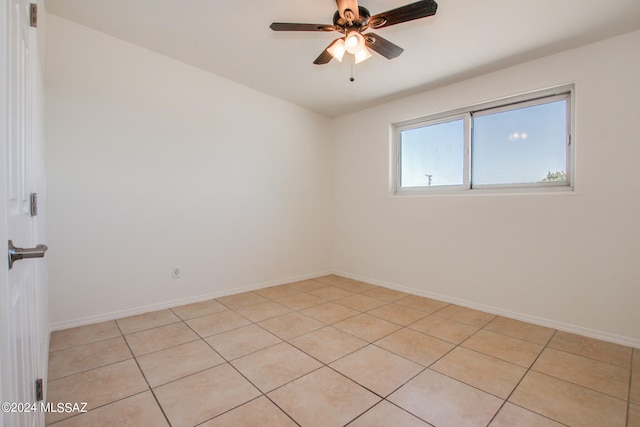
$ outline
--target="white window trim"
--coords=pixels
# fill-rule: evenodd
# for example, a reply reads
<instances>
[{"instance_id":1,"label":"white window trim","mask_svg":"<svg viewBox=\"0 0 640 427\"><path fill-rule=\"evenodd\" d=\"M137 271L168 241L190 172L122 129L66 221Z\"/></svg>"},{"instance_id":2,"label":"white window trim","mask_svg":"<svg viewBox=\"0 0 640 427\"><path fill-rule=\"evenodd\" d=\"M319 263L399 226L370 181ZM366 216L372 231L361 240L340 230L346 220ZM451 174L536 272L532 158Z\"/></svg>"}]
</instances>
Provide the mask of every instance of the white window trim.
<instances>
[{"instance_id":1,"label":"white window trim","mask_svg":"<svg viewBox=\"0 0 640 427\"><path fill-rule=\"evenodd\" d=\"M391 176L390 188L392 195L407 196L477 194L492 194L496 193L515 194L559 192L574 191L574 149L575 141L574 134L575 88L574 84L570 84L537 91L477 104L453 110L395 123L391 125ZM510 184L472 185L471 180L471 152L472 118L495 113L512 109L516 105L524 107L537 105L562 99L567 99L567 128L566 182L545 182ZM461 119L464 118L465 137L464 146L463 185L458 185L427 187L429 186L401 188L401 145L400 136L402 131Z\"/></svg>"}]
</instances>

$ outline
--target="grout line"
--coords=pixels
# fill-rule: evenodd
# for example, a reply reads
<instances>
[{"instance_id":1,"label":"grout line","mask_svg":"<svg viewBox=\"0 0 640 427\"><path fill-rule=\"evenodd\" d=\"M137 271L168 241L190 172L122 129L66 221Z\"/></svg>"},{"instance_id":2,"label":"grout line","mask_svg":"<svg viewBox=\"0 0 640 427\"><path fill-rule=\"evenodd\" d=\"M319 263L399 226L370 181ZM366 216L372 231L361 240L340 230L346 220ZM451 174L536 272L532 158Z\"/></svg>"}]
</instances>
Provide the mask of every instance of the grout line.
<instances>
[{"instance_id":1,"label":"grout line","mask_svg":"<svg viewBox=\"0 0 640 427\"><path fill-rule=\"evenodd\" d=\"M193 328L174 311L175 307L167 309L180 320L132 332L128 334L130 335L174 324L181 322L194 332L198 338L185 343L181 343L138 356L134 354L117 320L113 320L120 333L120 337L111 337L55 351L63 351L88 345L105 340L122 337L146 383L167 422L171 425L165 412L138 361L140 357L166 350L200 340L215 352L224 362L178 378L156 387L160 387L203 372L210 369L227 364L259 392L259 396L247 401L211 418L212 419L236 409L263 396L265 397L295 423L299 425L287 412L273 401L267 394L286 386L304 377L324 368L328 368L350 381L357 384L381 399L375 404L358 415L348 423L350 423L359 418L378 405L383 401L387 401L405 412L421 420L421 418L405 409L400 407L387 399L391 395L428 370L438 373L466 385L503 400L500 406L487 425L491 424L502 410L506 404L530 372L539 372L532 368L547 348L555 348L550 345L558 330L554 331L533 361L505 399L488 392L465 382L441 373L431 367L459 347L466 349L463 344L481 331L486 330L507 337L521 341L541 345L525 339L486 329L486 327L502 316L497 315L480 327L439 315L438 313L453 305L447 304L432 312L428 312L399 304L396 302L413 294L407 294L400 298L388 302L364 293L385 287L376 286L355 292L351 289L342 288L339 284L333 284L314 279L307 279L307 281L317 282L323 285L316 288L303 290L293 287L291 288L296 291L283 296L266 296L257 292L261 290L245 292L261 296L264 300L232 308L224 304L217 298L212 299L222 305L226 309L201 315L187 320L191 320L228 310L248 320L249 324L236 327L205 337L200 336ZM380 395L346 375L336 370L330 365L363 349L370 345L388 352L411 362L421 367L417 373L397 387L385 396ZM319 362L320 366L271 390L264 392L234 366L231 362L272 347L281 343L285 343L310 358ZM387 337L403 330L404 329L451 344L452 348L433 361L427 366L412 360L393 351L381 347L376 343ZM311 334L328 327L357 338L366 344L327 363L320 360L290 342L297 338ZM206 339L246 327L253 324L282 341L232 359L227 359L212 346ZM261 325L260 323L286 314L297 313L318 321L324 325L318 328L286 340L281 338ZM477 328L472 334L457 343L453 343L425 332L409 327L431 316L439 317L450 321ZM363 314L367 314L379 320L391 323L400 327L374 340L367 340L336 327L334 325ZM426 314L418 319L405 325L396 323L377 316L370 312L392 304ZM308 315L301 311L329 303L356 311L352 316L330 323L320 320ZM237 310L267 301L286 307L290 312L268 317L255 322L237 311ZM354 309L336 302L336 301L355 296L365 296L379 300L382 304L367 310ZM303 294L316 297L322 301L308 307L295 309L279 301L285 298ZM331 287L336 288L352 294L336 299L326 300L325 298L312 294L312 292ZM631 389L633 377L633 357L638 354L638 349L632 349L630 374L627 401L626 424L629 423L631 399ZM509 402L512 404L550 420L550 418L528 408ZM80 372L81 373L123 362L130 359L126 359ZM143 391L105 404L99 407L103 407L147 391ZM504 359L471 349L467 349L489 357L504 361ZM593 359L580 355L576 355L599 362L608 363L597 359ZM75 373L68 376L55 379L53 382L79 373ZM597 390L592 390L608 396L615 397ZM505 361L523 368L524 366ZM561 378L556 379L574 384ZM575 385L591 390L587 387L576 384ZM288 286L289 284L278 285L278 287ZM202 423L209 421L205 419ZM566 352L574 355L574 353ZM610 364L618 367L618 365ZM560 351L564 350L554 349Z\"/></svg>"},{"instance_id":2,"label":"grout line","mask_svg":"<svg viewBox=\"0 0 640 427\"><path fill-rule=\"evenodd\" d=\"M97 340L76 345L71 345L71 346L55 350L49 350L48 354L53 353L74 349L88 345L119 337L124 336L121 332L117 323L115 320L107 322L114 322L118 329L119 335L106 337ZM57 332L62 332L60 331L55 331L50 334L51 335ZM93 326L91 325L85 325L80 327Z\"/></svg>"},{"instance_id":3,"label":"grout line","mask_svg":"<svg viewBox=\"0 0 640 427\"><path fill-rule=\"evenodd\" d=\"M136 393L108 402L96 407L89 409L86 413L92 412L96 410L125 400L148 392L151 390L145 390L140 392ZM81 417L84 413L78 413L68 417L64 418L49 424L46 424L46 426L54 426L60 423L66 422L73 418L77 417Z\"/></svg>"},{"instance_id":4,"label":"grout line","mask_svg":"<svg viewBox=\"0 0 640 427\"><path fill-rule=\"evenodd\" d=\"M435 425L430 423L426 420L411 412L397 405L393 402L385 398L385 399L382 400L385 401L390 404L412 416L422 421L426 424L431 427L435 427Z\"/></svg>"},{"instance_id":5,"label":"grout line","mask_svg":"<svg viewBox=\"0 0 640 427\"><path fill-rule=\"evenodd\" d=\"M135 354L123 334L123 338L140 372L144 379L147 384L148 389L151 393L152 396L166 421L169 426L171 426L171 423L164 409L160 403L156 395L139 363ZM122 331L119 324L116 322L117 326L122 334Z\"/></svg>"},{"instance_id":6,"label":"grout line","mask_svg":"<svg viewBox=\"0 0 640 427\"><path fill-rule=\"evenodd\" d=\"M487 425L490 425L503 408L518 388L524 379L529 373L532 369L532 368L548 346L557 332L557 329L547 341L547 342L527 369L524 374L513 388L499 409L494 415ZM551 419L529 408L522 408L537 414L546 418ZM557 420L552 420L563 424L565 424Z\"/></svg>"},{"instance_id":7,"label":"grout line","mask_svg":"<svg viewBox=\"0 0 640 427\"><path fill-rule=\"evenodd\" d=\"M267 399L283 413L296 425L299 426L301 426L293 417L282 408L266 394L263 394L263 396Z\"/></svg>"},{"instance_id":8,"label":"grout line","mask_svg":"<svg viewBox=\"0 0 640 427\"><path fill-rule=\"evenodd\" d=\"M95 370L104 368L135 359L135 356L131 355L131 357L124 359L108 363L78 372L74 372L70 374L60 377L53 379L47 381L48 383L55 382L72 377L78 375L85 374Z\"/></svg>"}]
</instances>

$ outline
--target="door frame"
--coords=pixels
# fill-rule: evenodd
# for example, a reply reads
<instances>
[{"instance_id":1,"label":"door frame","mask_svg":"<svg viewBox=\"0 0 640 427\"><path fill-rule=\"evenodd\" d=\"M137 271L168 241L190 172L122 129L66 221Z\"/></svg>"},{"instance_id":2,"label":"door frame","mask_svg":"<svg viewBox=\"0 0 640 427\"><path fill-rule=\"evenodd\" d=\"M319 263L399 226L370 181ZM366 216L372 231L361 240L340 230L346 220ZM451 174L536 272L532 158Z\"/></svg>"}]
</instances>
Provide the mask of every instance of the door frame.
<instances>
[{"instance_id":1,"label":"door frame","mask_svg":"<svg viewBox=\"0 0 640 427\"><path fill-rule=\"evenodd\" d=\"M6 198L7 194L5 169L6 161L6 151L8 143L7 127L8 79L8 17L9 0L0 0L0 34L2 34L0 46L0 163L2 167L0 177L0 262L8 262L8 247L3 243L8 241L7 222L7 209ZM5 297L8 293L8 269L3 266L0 270L0 295L2 299L0 303L0 350L0 376L3 380L0 384L0 402L5 402L11 386L6 379L10 377L7 364L10 359L10 352L8 338L4 332L8 329L9 320L8 315L9 303ZM0 427L4 426L5 415L0 413Z\"/></svg>"}]
</instances>

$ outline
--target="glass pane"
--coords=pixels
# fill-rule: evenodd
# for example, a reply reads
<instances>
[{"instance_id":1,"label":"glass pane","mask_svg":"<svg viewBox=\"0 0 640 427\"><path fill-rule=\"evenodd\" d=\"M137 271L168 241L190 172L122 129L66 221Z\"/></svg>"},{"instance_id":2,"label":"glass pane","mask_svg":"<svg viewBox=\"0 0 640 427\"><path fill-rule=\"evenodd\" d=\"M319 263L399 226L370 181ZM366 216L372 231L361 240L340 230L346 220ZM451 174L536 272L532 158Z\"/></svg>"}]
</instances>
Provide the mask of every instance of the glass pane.
<instances>
[{"instance_id":1,"label":"glass pane","mask_svg":"<svg viewBox=\"0 0 640 427\"><path fill-rule=\"evenodd\" d=\"M436 124L414 129L401 131L401 187L420 187L456 185L463 185L464 127L464 119Z\"/></svg>"},{"instance_id":2,"label":"glass pane","mask_svg":"<svg viewBox=\"0 0 640 427\"><path fill-rule=\"evenodd\" d=\"M495 184L513 184L558 181L566 182L567 148L567 100L552 102L473 118L472 157L472 185Z\"/></svg>"}]
</instances>

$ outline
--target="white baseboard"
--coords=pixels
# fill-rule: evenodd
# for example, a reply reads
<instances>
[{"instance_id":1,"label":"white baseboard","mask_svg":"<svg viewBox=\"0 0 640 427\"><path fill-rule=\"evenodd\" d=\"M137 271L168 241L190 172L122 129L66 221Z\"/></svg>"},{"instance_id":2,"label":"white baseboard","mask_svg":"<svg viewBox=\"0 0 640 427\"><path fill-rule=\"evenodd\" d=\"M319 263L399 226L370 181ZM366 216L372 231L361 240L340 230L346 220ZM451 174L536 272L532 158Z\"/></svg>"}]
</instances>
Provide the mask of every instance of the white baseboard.
<instances>
[{"instance_id":1,"label":"white baseboard","mask_svg":"<svg viewBox=\"0 0 640 427\"><path fill-rule=\"evenodd\" d=\"M51 331L55 331L80 326L113 320L134 315L170 308L249 291L319 277L330 274L334 274L344 277L377 285L466 307L505 317L559 330L640 349L640 339L618 335L539 317L473 302L444 295L424 291L374 279L335 271L325 271L316 273L254 284L232 289L205 294L117 311L55 323L51 324Z\"/></svg>"},{"instance_id":2,"label":"white baseboard","mask_svg":"<svg viewBox=\"0 0 640 427\"><path fill-rule=\"evenodd\" d=\"M575 325L521 313L503 309L498 307L490 306L448 296L429 292L369 278L340 272L333 272L332 274L401 291L454 304L513 319L518 320L575 334L640 349L640 339L633 338L587 328Z\"/></svg>"},{"instance_id":3,"label":"white baseboard","mask_svg":"<svg viewBox=\"0 0 640 427\"><path fill-rule=\"evenodd\" d=\"M326 275L333 273L327 271L264 282L231 289L204 294L196 296L166 301L159 303L141 306L75 319L52 323L50 327L51 332L55 331L102 322L113 320L135 315L204 301L225 296L293 282L320 277Z\"/></svg>"}]
</instances>

